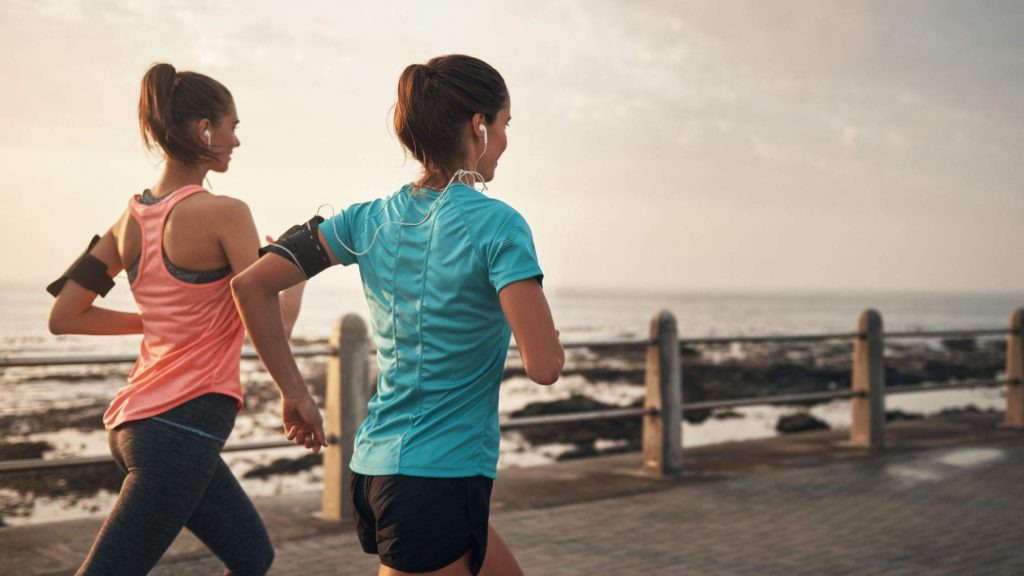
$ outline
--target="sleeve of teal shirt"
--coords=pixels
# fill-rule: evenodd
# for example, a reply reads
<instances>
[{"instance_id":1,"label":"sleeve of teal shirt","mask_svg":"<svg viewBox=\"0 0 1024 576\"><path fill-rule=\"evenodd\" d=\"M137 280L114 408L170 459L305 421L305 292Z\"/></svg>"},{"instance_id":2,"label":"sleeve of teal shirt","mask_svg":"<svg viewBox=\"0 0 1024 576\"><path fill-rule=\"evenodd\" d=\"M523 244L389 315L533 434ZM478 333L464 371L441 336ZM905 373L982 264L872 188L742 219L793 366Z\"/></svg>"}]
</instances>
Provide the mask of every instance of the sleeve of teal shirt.
<instances>
[{"instance_id":1,"label":"sleeve of teal shirt","mask_svg":"<svg viewBox=\"0 0 1024 576\"><path fill-rule=\"evenodd\" d=\"M515 282L532 278L543 279L543 273L539 265L530 228L523 217L515 211L510 212L487 247L487 259L489 279L496 292L500 292L507 285Z\"/></svg>"},{"instance_id":2,"label":"sleeve of teal shirt","mask_svg":"<svg viewBox=\"0 0 1024 576\"><path fill-rule=\"evenodd\" d=\"M358 250L353 244L351 234L353 215L356 211L354 206L320 223L319 228L327 242L330 249L339 262L346 266L356 263L356 257L345 246Z\"/></svg>"}]
</instances>

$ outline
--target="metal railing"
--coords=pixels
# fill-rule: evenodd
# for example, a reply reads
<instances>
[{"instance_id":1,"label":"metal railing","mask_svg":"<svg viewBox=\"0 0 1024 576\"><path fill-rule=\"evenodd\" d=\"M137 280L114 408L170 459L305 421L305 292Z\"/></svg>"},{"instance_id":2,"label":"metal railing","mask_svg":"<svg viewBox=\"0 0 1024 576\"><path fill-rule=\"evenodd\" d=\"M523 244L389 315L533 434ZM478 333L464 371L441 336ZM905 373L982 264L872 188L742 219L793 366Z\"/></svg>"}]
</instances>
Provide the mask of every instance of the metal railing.
<instances>
[{"instance_id":1,"label":"metal railing","mask_svg":"<svg viewBox=\"0 0 1024 576\"><path fill-rule=\"evenodd\" d=\"M649 338L565 342L565 349L646 349L645 385L646 391L644 406L506 419L500 422L501 430L611 419L643 418L644 470L653 475L678 474L682 468L681 414L685 412L763 405L851 400L853 415L850 433L851 444L877 448L884 445L884 395L965 388L1007 386L1006 427L1024 429L1024 310L1018 309L1011 315L1010 328L882 332L880 315L871 309L863 312L854 332L772 336L736 336L678 339L675 318L666 311L654 317ZM852 341L854 348L850 389L683 403L681 393L683 379L680 351L688 346L740 343L815 342L830 340ZM365 417L366 403L371 389L369 360L373 352L365 324L359 316L349 315L337 322L328 346L305 346L292 349L296 357L328 357L328 377L325 423L330 441L324 457L324 516L338 518L348 515L342 494L347 482L347 466L356 427ZM930 382L885 389L884 340L923 338L973 338L987 336L1007 336L1006 379L979 379ZM135 355L115 355L39 356L0 356L0 368L134 363ZM0 462L0 473L28 472L112 462L110 455L59 459L29 459ZM226 445L225 452L295 447L293 443L283 440ZM242 359L258 359L252 349L244 349Z\"/></svg>"}]
</instances>

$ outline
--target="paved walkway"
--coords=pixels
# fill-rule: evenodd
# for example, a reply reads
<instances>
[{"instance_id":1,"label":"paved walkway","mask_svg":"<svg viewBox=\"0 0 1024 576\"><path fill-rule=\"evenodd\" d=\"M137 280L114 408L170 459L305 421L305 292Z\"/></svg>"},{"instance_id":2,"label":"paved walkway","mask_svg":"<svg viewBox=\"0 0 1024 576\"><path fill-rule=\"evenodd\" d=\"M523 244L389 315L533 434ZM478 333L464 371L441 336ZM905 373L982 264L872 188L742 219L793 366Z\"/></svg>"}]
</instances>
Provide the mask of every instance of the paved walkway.
<instances>
[{"instance_id":1,"label":"paved walkway","mask_svg":"<svg viewBox=\"0 0 1024 576\"><path fill-rule=\"evenodd\" d=\"M682 479L653 481L634 473L640 462L636 454L511 472L504 489L496 489L494 523L516 553L527 575L647 574L785 575L860 574L949 574L1024 575L1024 433L995 430L991 417L968 421L906 422L890 427L893 448L877 454L844 446L837 434L821 433L686 451L688 472ZM336 526L299 537L276 539L277 557L272 575L376 574L376 558L362 554L350 529ZM207 551L197 547L164 558L154 575L219 574L222 567ZM270 512L267 519L274 533L276 512Z\"/></svg>"}]
</instances>

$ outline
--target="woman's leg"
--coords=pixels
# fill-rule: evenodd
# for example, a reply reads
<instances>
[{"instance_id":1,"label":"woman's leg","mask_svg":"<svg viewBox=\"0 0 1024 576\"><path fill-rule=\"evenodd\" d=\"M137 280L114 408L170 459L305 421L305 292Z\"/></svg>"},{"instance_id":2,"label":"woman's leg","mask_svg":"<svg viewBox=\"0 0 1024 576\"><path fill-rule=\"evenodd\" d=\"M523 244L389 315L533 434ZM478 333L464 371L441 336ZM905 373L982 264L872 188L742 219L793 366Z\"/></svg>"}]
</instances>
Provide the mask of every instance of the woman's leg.
<instances>
[{"instance_id":1,"label":"woman's leg","mask_svg":"<svg viewBox=\"0 0 1024 576\"><path fill-rule=\"evenodd\" d=\"M369 476L354 473L350 486L358 536L365 552L379 555L381 562L378 574L382 576L397 576L416 573L443 576L483 575L488 576L520 576L522 572L511 550L489 522L490 497L494 480L482 476L453 478L429 478L397 475Z\"/></svg>"},{"instance_id":2,"label":"woman's leg","mask_svg":"<svg viewBox=\"0 0 1024 576\"><path fill-rule=\"evenodd\" d=\"M482 568L479 576L522 576L523 572L511 550L493 526L488 523L488 545Z\"/></svg>"},{"instance_id":3,"label":"woman's leg","mask_svg":"<svg viewBox=\"0 0 1024 576\"><path fill-rule=\"evenodd\" d=\"M156 417L126 424L110 432L111 451L117 462L127 473L114 509L107 518L78 574L114 574L127 576L148 573L175 539L204 495L220 461L220 451L234 424L236 404L233 398L217 394L210 394L189 401Z\"/></svg>"},{"instance_id":4,"label":"woman's leg","mask_svg":"<svg viewBox=\"0 0 1024 576\"><path fill-rule=\"evenodd\" d=\"M112 432L118 453L123 459L127 473L116 504L101 529L85 561L78 571L79 575L104 575L115 574L127 576L148 573L175 539L204 493L218 461L221 444L214 440L194 436L186 432L171 429L157 422L145 420L126 425Z\"/></svg>"},{"instance_id":5,"label":"woman's leg","mask_svg":"<svg viewBox=\"0 0 1024 576\"><path fill-rule=\"evenodd\" d=\"M513 553L492 525L488 525L488 539L487 550L479 576L522 576L523 573ZM416 573L420 576L471 576L471 566L474 550L470 549L461 558L439 570L427 573ZM412 573L399 571L381 564L378 576L405 576Z\"/></svg>"},{"instance_id":6,"label":"woman's leg","mask_svg":"<svg viewBox=\"0 0 1024 576\"><path fill-rule=\"evenodd\" d=\"M274 558L274 551L262 519L228 467L221 458L205 492L185 526L210 548L227 567L227 574L234 576L262 576L269 570Z\"/></svg>"}]
</instances>

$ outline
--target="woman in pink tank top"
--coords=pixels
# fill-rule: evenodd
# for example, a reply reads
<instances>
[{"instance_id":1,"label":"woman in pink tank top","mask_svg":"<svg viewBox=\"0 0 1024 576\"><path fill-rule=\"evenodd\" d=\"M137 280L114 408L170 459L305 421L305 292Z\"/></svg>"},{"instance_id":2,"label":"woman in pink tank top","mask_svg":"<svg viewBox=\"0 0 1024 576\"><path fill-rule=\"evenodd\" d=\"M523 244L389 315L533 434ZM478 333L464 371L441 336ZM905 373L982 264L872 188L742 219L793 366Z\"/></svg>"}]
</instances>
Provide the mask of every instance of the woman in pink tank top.
<instances>
[{"instance_id":1,"label":"woman in pink tank top","mask_svg":"<svg viewBox=\"0 0 1024 576\"><path fill-rule=\"evenodd\" d=\"M78 574L147 574L185 526L223 560L229 574L265 574L273 559L273 550L260 516L219 455L244 401L238 368L244 329L231 296L230 279L258 259L259 240L249 208L240 200L211 194L200 186L208 171L225 172L239 143L235 133L238 119L231 93L216 80L194 72L178 72L169 64L153 65L142 80L139 117L144 143L161 149L166 157L162 175L153 187L131 198L126 211L48 290L56 296L48 323L53 334L142 334L140 353L126 384L117 394L103 417L115 461L126 475L119 497ZM282 390L285 429L323 437L321 417L308 390ZM126 271L139 313L123 312L92 306L97 294L105 295L120 271ZM289 334L299 310L302 286L281 293L281 320Z\"/></svg>"}]
</instances>

